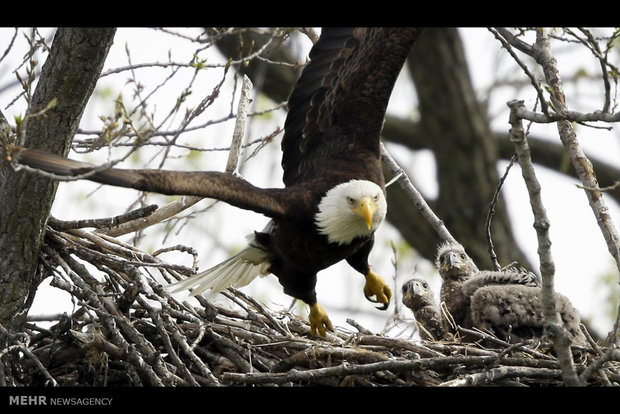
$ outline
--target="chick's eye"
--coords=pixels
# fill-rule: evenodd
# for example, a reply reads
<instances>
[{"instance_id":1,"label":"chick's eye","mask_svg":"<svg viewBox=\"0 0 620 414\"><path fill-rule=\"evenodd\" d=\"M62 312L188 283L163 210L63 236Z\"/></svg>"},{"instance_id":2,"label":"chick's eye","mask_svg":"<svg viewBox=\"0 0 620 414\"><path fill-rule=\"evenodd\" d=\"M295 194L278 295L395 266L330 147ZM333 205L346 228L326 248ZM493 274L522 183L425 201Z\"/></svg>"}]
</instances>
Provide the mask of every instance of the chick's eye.
<instances>
[{"instance_id":1,"label":"chick's eye","mask_svg":"<svg viewBox=\"0 0 620 414\"><path fill-rule=\"evenodd\" d=\"M465 259L466 255L463 253L460 254L461 259Z\"/></svg>"},{"instance_id":2,"label":"chick's eye","mask_svg":"<svg viewBox=\"0 0 620 414\"><path fill-rule=\"evenodd\" d=\"M426 289L428 288L428 284L425 282L421 285Z\"/></svg>"}]
</instances>

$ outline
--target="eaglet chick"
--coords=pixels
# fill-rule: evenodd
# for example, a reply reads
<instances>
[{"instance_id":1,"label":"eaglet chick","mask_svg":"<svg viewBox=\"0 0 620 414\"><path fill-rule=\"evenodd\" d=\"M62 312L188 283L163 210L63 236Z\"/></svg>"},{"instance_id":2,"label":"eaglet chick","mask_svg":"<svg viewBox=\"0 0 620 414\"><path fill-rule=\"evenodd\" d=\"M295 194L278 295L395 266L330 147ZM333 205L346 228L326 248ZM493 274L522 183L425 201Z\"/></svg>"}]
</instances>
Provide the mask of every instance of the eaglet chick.
<instances>
[{"instance_id":1,"label":"eaglet chick","mask_svg":"<svg viewBox=\"0 0 620 414\"><path fill-rule=\"evenodd\" d=\"M544 319L541 281L536 275L522 268L513 267L497 271L476 271L473 263L460 244L447 243L439 246L436 264L442 277L441 299L457 324L465 328L476 327L482 329L490 329L503 336L523 339L542 336ZM585 345L586 341L580 327L580 315L565 296L556 293L556 307L575 345Z\"/></svg>"},{"instance_id":2,"label":"eaglet chick","mask_svg":"<svg viewBox=\"0 0 620 414\"><path fill-rule=\"evenodd\" d=\"M445 334L443 326L442 327L440 308L436 302L434 294L427 282L418 278L414 278L403 284L402 289L403 296L402 303L413 311L417 323L421 325L420 334L421 338L427 340L438 340L443 338Z\"/></svg>"},{"instance_id":3,"label":"eaglet chick","mask_svg":"<svg viewBox=\"0 0 620 414\"><path fill-rule=\"evenodd\" d=\"M523 269L511 268L498 271L491 271L487 270L479 271L460 243L444 243L438 247L436 266L442 278L442 284L440 292L440 299L445 305L457 325L466 328L472 328L470 305L472 296L480 287L492 285L508 285L513 284L518 285L539 286L540 282L536 275Z\"/></svg>"},{"instance_id":4,"label":"eaglet chick","mask_svg":"<svg viewBox=\"0 0 620 414\"><path fill-rule=\"evenodd\" d=\"M543 336L544 318L542 291L541 287L533 287L518 285L496 285L483 287L475 291L471 299L471 314L473 325L481 329L488 329L504 339L512 338L512 342L535 337ZM556 309L570 336L573 344L583 346L587 344L586 338L580 328L580 315L565 295L555 294Z\"/></svg>"}]
</instances>

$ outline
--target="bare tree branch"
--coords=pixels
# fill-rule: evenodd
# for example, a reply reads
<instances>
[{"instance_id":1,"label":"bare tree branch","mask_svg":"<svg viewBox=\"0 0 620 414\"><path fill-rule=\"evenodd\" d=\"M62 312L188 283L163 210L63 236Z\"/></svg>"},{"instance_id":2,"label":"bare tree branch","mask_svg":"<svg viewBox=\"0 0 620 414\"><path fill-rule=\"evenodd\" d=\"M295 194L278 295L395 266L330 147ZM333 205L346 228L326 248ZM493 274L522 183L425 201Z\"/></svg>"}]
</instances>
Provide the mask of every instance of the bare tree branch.
<instances>
[{"instance_id":1,"label":"bare tree branch","mask_svg":"<svg viewBox=\"0 0 620 414\"><path fill-rule=\"evenodd\" d=\"M150 216L129 222L111 229L100 229L99 232L114 237L143 229L170 218L191 207L203 199L202 197L188 196L181 196L174 201L159 209ZM226 168L226 172L233 174L237 171L242 140L245 135L245 126L248 113L248 109L251 102L252 82L244 75L242 90L238 108L234 131L228 160Z\"/></svg>"},{"instance_id":2,"label":"bare tree branch","mask_svg":"<svg viewBox=\"0 0 620 414\"><path fill-rule=\"evenodd\" d=\"M564 117L568 111L556 60L551 52L547 32L540 28L537 32L537 39L534 50L534 56L537 62L541 65L547 82L550 88L556 111ZM579 143L573 125L567 120L559 120L557 124L560 138L584 187L593 188L598 187L598 182L591 163L583 151ZM620 276L620 237L610 215L609 210L600 191L585 191L587 198L611 255L615 261ZM620 329L620 309L619 307L614 327L608 336L608 340L618 344Z\"/></svg>"},{"instance_id":3,"label":"bare tree branch","mask_svg":"<svg viewBox=\"0 0 620 414\"><path fill-rule=\"evenodd\" d=\"M550 252L551 242L549 236L549 228L550 224L541 198L541 187L536 176L531 159L524 128L520 119L511 111L510 121L510 140L514 144L518 156L518 160L529 195L533 214L535 219L534 224L538 240L538 252L540 259L540 269L543 283L542 287L546 325L562 364L563 377L567 385L575 386L580 384L576 374L570 350L570 338L568 332L564 329L559 315L556 310L554 283L555 266ZM510 109L523 104L523 102L509 102Z\"/></svg>"},{"instance_id":4,"label":"bare tree branch","mask_svg":"<svg viewBox=\"0 0 620 414\"><path fill-rule=\"evenodd\" d=\"M419 191L415 187L402 168L400 167L389 153L382 142L381 145L381 153L382 159L386 164L394 176L394 178L408 195L418 210L420 211L442 240L452 242L457 242L445 226L441 219L438 218L428 205Z\"/></svg>"}]
</instances>

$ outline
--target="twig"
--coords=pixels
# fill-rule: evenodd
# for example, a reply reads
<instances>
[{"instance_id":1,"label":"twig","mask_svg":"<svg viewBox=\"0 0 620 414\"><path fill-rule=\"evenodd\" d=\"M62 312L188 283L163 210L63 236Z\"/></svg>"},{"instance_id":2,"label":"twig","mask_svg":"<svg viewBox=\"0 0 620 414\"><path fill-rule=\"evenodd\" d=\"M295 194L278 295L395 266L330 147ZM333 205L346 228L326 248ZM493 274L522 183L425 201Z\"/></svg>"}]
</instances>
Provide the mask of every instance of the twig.
<instances>
[{"instance_id":1,"label":"twig","mask_svg":"<svg viewBox=\"0 0 620 414\"><path fill-rule=\"evenodd\" d=\"M29 322L50 321L57 321L64 316L64 314L58 313L56 314L52 314L32 315L28 315L27 320Z\"/></svg>"},{"instance_id":2,"label":"twig","mask_svg":"<svg viewBox=\"0 0 620 414\"><path fill-rule=\"evenodd\" d=\"M57 219L51 216L48 220L48 224L58 231L64 231L70 229L74 229L88 227L93 227L98 229L105 228L113 228L129 221L140 219L153 213L159 207L154 204L141 208L113 217L97 219L90 219L66 221Z\"/></svg>"},{"instance_id":3,"label":"twig","mask_svg":"<svg viewBox=\"0 0 620 414\"><path fill-rule=\"evenodd\" d=\"M495 270L500 270L501 267L497 259L497 256L495 252L491 232L491 225L492 219L495 213L495 206L499 199L499 195L505 181L510 170L517 158L515 153L511 158L511 159L503 175L500 179L499 183L495 191L487 213L486 224L486 231L488 247L489 251L489 255L492 262Z\"/></svg>"},{"instance_id":4,"label":"twig","mask_svg":"<svg viewBox=\"0 0 620 414\"><path fill-rule=\"evenodd\" d=\"M358 340L359 345L369 345L382 346L391 349L400 349L414 352L424 357L440 357L444 355L440 352L436 351L420 343L416 343L412 341L391 338L373 335L363 335Z\"/></svg>"},{"instance_id":5,"label":"twig","mask_svg":"<svg viewBox=\"0 0 620 414\"><path fill-rule=\"evenodd\" d=\"M492 383L509 378L522 378L545 379L552 379L561 377L563 371L556 369L520 367L498 367L480 373L470 374L460 378L439 384L442 387L473 386Z\"/></svg>"},{"instance_id":6,"label":"twig","mask_svg":"<svg viewBox=\"0 0 620 414\"><path fill-rule=\"evenodd\" d=\"M555 59L551 52L549 41L546 31L538 28L536 42L534 46L534 57L542 68L557 112L562 115L566 114L568 110L561 80ZM560 138L570 158L572 164L583 186L591 189L599 186L591 163L583 151L577 139L576 133L571 122L564 120L556 122ZM613 222L607 206L599 191L585 191L587 198L611 255L615 260L620 276L620 236ZM617 344L620 331L620 303L613 329L609 333L607 340ZM616 114L616 118L620 119L620 114Z\"/></svg>"},{"instance_id":7,"label":"twig","mask_svg":"<svg viewBox=\"0 0 620 414\"><path fill-rule=\"evenodd\" d=\"M181 374L188 382L191 386L196 386L199 384L191 374L188 368L178 355L172 343L170 336L162 318L158 311L154 309L144 301L143 306L148 310L152 320L156 327L159 333L159 335L163 343L164 348L168 354L175 366Z\"/></svg>"},{"instance_id":8,"label":"twig","mask_svg":"<svg viewBox=\"0 0 620 414\"><path fill-rule=\"evenodd\" d=\"M174 201L159 209L148 217L126 223L120 226L107 230L100 230L97 232L115 237L132 232L138 231L170 218L189 208L203 199L202 197L188 196L181 196ZM226 172L232 173L238 169L238 163L241 139L243 138L249 104L252 85L249 79L244 78L244 84L240 101L231 148L227 165Z\"/></svg>"},{"instance_id":9,"label":"twig","mask_svg":"<svg viewBox=\"0 0 620 414\"><path fill-rule=\"evenodd\" d=\"M187 209L203 199L202 197L188 196L181 196L174 201L163 207L158 208L154 213L148 216L124 223L111 229L97 229L96 233L104 234L112 237L116 237L141 230L163 221L178 214L182 211Z\"/></svg>"},{"instance_id":10,"label":"twig","mask_svg":"<svg viewBox=\"0 0 620 414\"><path fill-rule=\"evenodd\" d=\"M172 67L196 69L196 64L183 62L149 62L151 63L131 64L123 67L113 68L101 73L100 78L114 74L120 73L126 71L133 71L136 69L157 67L168 68ZM201 68L225 68L230 66L243 64L259 57L271 44L277 36L277 31L273 33L271 37L262 47L251 54L237 60L231 60L226 62L216 63L211 63L201 62L200 64Z\"/></svg>"},{"instance_id":11,"label":"twig","mask_svg":"<svg viewBox=\"0 0 620 414\"><path fill-rule=\"evenodd\" d=\"M4 348L0 348L0 359L9 352L16 351L24 353L29 358L33 361L38 369L51 384L53 386L57 386L58 384L56 380L52 377L46 367L41 362L37 356L28 347L30 341L30 337L24 334L11 334L4 326L0 324L0 345L5 341L11 340L16 343L9 345ZM1 379L5 383L4 374Z\"/></svg>"},{"instance_id":12,"label":"twig","mask_svg":"<svg viewBox=\"0 0 620 414\"><path fill-rule=\"evenodd\" d=\"M536 91L538 96L538 100L540 101L542 110L545 116L550 116L547 103L544 97L544 94L539 82L524 63L519 59L510 46L514 46L519 50L530 56L533 52L532 46L524 42L513 35L508 30L501 28L488 28L501 43L508 52L516 63L518 64L529 79L532 85Z\"/></svg>"},{"instance_id":13,"label":"twig","mask_svg":"<svg viewBox=\"0 0 620 414\"><path fill-rule=\"evenodd\" d=\"M607 59L607 53L603 54L601 51L597 41L589 30L582 28L578 29L587 37L584 40L569 28L565 28L564 30L571 35L588 48L599 61L605 94L602 112L609 112L611 101L611 87L607 68L608 64ZM611 68L616 71L617 74L617 68Z\"/></svg>"},{"instance_id":14,"label":"twig","mask_svg":"<svg viewBox=\"0 0 620 414\"><path fill-rule=\"evenodd\" d=\"M91 250L86 253L90 256L98 256L109 261L114 259L109 254L118 255L125 260L116 260L128 265L154 267L163 268L185 274L193 274L194 270L185 266L170 264L164 262L158 258L140 251L134 247L121 242L108 236L96 234L79 229L74 229L64 233L59 233L50 229L51 235L73 242L75 246ZM92 246L86 243L86 241L92 242ZM93 245L98 248L92 249Z\"/></svg>"},{"instance_id":15,"label":"twig","mask_svg":"<svg viewBox=\"0 0 620 414\"><path fill-rule=\"evenodd\" d=\"M239 157L243 138L245 134L245 127L249 106L251 102L251 94L253 86L247 75L243 75L243 79L242 84L240 100L238 105L237 114L230 151L226 167L226 172L233 174L238 174Z\"/></svg>"},{"instance_id":16,"label":"twig","mask_svg":"<svg viewBox=\"0 0 620 414\"><path fill-rule=\"evenodd\" d=\"M600 369L606 363L610 361L620 361L620 349L609 349L599 358L591 364L581 373L579 377L581 381L585 383L585 382L592 374Z\"/></svg>"},{"instance_id":17,"label":"twig","mask_svg":"<svg viewBox=\"0 0 620 414\"><path fill-rule=\"evenodd\" d=\"M469 329L458 326L458 330L462 332L479 338L507 348L512 347L517 344L511 344L500 339L494 336L474 330ZM545 360L551 360L554 358L549 356L531 349L523 345L519 345L515 348L525 353L529 354L538 359Z\"/></svg>"},{"instance_id":18,"label":"twig","mask_svg":"<svg viewBox=\"0 0 620 414\"><path fill-rule=\"evenodd\" d=\"M233 287L228 288L236 295L242 298L249 303L269 320L274 328L281 333L286 336L292 336L290 332L286 329L268 312L266 310L259 302L244 293Z\"/></svg>"},{"instance_id":19,"label":"twig","mask_svg":"<svg viewBox=\"0 0 620 414\"><path fill-rule=\"evenodd\" d=\"M620 180L617 180L615 183L609 186L603 187L590 187L578 184L575 184L577 187L588 191L601 192L611 191L617 189L615 188L620 188Z\"/></svg>"},{"instance_id":20,"label":"twig","mask_svg":"<svg viewBox=\"0 0 620 414\"><path fill-rule=\"evenodd\" d=\"M384 361L357 365L344 361L339 366L304 370L293 369L285 373L248 373L244 374L232 373L224 373L223 380L238 384L281 384L291 382L300 382L315 383L319 378L338 377L349 375L358 375L375 374L381 371L401 372L410 371L439 370L448 370L460 366L484 366L495 356L443 356L423 359L391 359ZM528 367L518 370L524 375L540 375L547 378L551 374L547 368ZM553 370L557 377L562 373L558 370Z\"/></svg>"},{"instance_id":21,"label":"twig","mask_svg":"<svg viewBox=\"0 0 620 414\"><path fill-rule=\"evenodd\" d=\"M524 103L521 101L512 101L507 104L511 109L509 122L511 126L509 136L510 140L515 147L522 173L529 195L530 203L534 217L534 227L536 231L538 242L538 252L540 259L540 267L543 283L542 290L545 320L551 338L562 365L565 383L574 386L580 384L575 369L570 350L570 338L568 332L564 328L559 315L556 311L555 299L554 280L555 267L550 250L551 242L549 236L549 228L550 224L541 197L541 186L536 176L522 122L514 113L513 109Z\"/></svg>"},{"instance_id":22,"label":"twig","mask_svg":"<svg viewBox=\"0 0 620 414\"><path fill-rule=\"evenodd\" d=\"M559 121L566 121L582 123L591 122L604 122L611 123L620 122L620 112L612 113L607 113L598 111L586 113L576 111L566 110L561 113L555 113L545 114L529 110L524 107L516 108L516 114L522 119L542 124L558 122Z\"/></svg>"},{"instance_id":23,"label":"twig","mask_svg":"<svg viewBox=\"0 0 620 414\"><path fill-rule=\"evenodd\" d=\"M350 318L347 318L346 321L347 323L357 329L361 334L372 335L372 332L366 328L364 327L354 320Z\"/></svg>"},{"instance_id":24,"label":"twig","mask_svg":"<svg viewBox=\"0 0 620 414\"><path fill-rule=\"evenodd\" d=\"M392 174L399 177L397 181L401 187L413 202L416 207L437 233L442 240L454 243L456 243L456 239L451 234L445 226L442 220L440 220L428 205L419 191L415 187L405 172L392 157L382 142L381 144L381 158L389 169Z\"/></svg>"}]
</instances>

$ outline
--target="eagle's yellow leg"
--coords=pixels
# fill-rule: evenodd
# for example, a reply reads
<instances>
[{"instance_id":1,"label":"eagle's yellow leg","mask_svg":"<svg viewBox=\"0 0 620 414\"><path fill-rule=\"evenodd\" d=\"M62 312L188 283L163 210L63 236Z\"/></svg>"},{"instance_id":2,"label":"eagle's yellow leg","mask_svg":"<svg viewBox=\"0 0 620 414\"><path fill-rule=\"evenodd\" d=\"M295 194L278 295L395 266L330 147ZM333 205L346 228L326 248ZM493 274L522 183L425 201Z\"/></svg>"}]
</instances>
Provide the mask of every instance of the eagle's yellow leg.
<instances>
[{"instance_id":1,"label":"eagle's yellow leg","mask_svg":"<svg viewBox=\"0 0 620 414\"><path fill-rule=\"evenodd\" d=\"M370 269L366 276L366 282L364 288L364 294L367 299L373 302L382 303L386 306L379 308L380 309L385 310L389 304L392 296L392 291L390 287L386 284L382 277L377 274ZM371 299L372 296L376 296L376 300Z\"/></svg>"},{"instance_id":2,"label":"eagle's yellow leg","mask_svg":"<svg viewBox=\"0 0 620 414\"><path fill-rule=\"evenodd\" d=\"M318 332L322 336L326 336L326 330L333 331L332 324L328 317L327 313L322 306L317 303L312 304L314 305L310 305L310 313L309 317L311 328L311 335L316 336Z\"/></svg>"}]
</instances>

